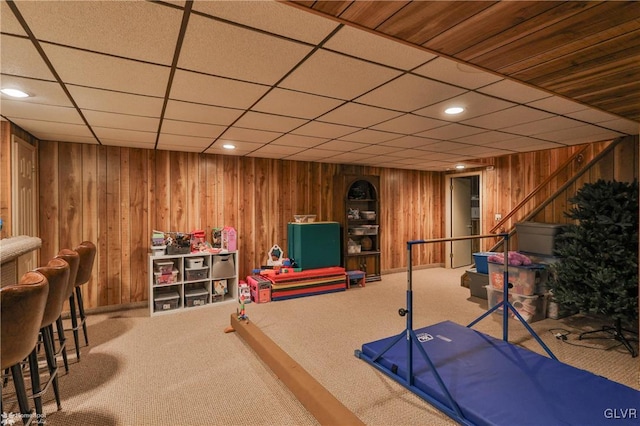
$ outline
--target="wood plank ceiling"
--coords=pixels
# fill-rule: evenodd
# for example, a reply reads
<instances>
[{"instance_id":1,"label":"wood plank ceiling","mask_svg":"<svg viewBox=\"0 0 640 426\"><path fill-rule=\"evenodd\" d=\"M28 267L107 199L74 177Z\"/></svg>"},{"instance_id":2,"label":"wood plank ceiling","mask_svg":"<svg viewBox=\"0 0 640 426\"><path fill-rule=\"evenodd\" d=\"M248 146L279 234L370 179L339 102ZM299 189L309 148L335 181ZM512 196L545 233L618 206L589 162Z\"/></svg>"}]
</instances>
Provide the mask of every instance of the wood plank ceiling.
<instances>
[{"instance_id":1,"label":"wood plank ceiling","mask_svg":"<svg viewBox=\"0 0 640 426\"><path fill-rule=\"evenodd\" d=\"M430 51L479 67L624 117L640 123L640 3L633 1L418 1L293 1L297 4L348 23L415 45L424 47Z\"/></svg>"}]
</instances>

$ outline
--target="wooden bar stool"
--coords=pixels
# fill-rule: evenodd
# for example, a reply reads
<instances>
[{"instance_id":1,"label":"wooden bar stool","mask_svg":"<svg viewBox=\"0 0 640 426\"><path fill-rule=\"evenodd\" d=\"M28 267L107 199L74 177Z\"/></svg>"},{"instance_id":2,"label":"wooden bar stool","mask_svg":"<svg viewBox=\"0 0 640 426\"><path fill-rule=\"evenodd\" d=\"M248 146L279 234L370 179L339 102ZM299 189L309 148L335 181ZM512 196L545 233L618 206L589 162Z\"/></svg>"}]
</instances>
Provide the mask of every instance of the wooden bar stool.
<instances>
[{"instance_id":1,"label":"wooden bar stool","mask_svg":"<svg viewBox=\"0 0 640 426\"><path fill-rule=\"evenodd\" d=\"M48 368L49 376L43 387L40 382L40 373L38 364L37 349L34 348L29 357L32 391L37 414L42 416L42 396L52 383L58 410L62 409L58 383L58 366L54 348L53 325L60 316L65 299L68 286L70 266L64 259L54 258L48 262L46 266L36 269L35 272L45 277L49 284L49 291L40 327L40 332L45 351L45 355Z\"/></svg>"},{"instance_id":2,"label":"wooden bar stool","mask_svg":"<svg viewBox=\"0 0 640 426\"><path fill-rule=\"evenodd\" d=\"M75 282L75 294L80 317L80 324L78 324L78 318L75 312L75 302L73 296L69 298L71 313L72 327L74 335L74 339L76 346L76 352L78 360L80 359L79 338L79 328L82 326L85 342L88 346L88 339L86 323L86 317L84 309L81 286L90 280L96 253L96 247L91 241L83 241L75 250L79 256L80 260Z\"/></svg>"},{"instance_id":3,"label":"wooden bar stool","mask_svg":"<svg viewBox=\"0 0 640 426\"><path fill-rule=\"evenodd\" d=\"M49 286L45 277L34 272L29 272L22 277L19 285L15 284L0 288L0 357L2 370L11 369L15 389L23 423L30 424L32 412L29 405L22 372L21 362L29 356L36 346L48 296ZM0 407L0 412L5 413L4 407Z\"/></svg>"},{"instance_id":4,"label":"wooden bar stool","mask_svg":"<svg viewBox=\"0 0 640 426\"><path fill-rule=\"evenodd\" d=\"M75 287L76 278L80 260L79 255L76 251L69 249L62 249L55 257L66 261L69 265L69 277L65 300L72 299ZM58 334L59 347L55 357L62 355L66 373L69 371L66 347L66 338L63 325L62 316L60 315L57 320L56 323ZM70 305L70 316L76 316L75 305L76 304Z\"/></svg>"}]
</instances>

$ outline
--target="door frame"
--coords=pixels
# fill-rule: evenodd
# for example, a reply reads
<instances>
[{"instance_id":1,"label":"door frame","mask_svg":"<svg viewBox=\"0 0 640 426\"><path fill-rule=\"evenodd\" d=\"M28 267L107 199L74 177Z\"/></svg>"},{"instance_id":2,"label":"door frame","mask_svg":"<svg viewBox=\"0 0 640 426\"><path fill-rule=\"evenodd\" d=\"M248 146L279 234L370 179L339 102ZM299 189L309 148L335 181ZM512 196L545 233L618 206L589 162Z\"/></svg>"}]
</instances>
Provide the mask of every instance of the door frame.
<instances>
[{"instance_id":1,"label":"door frame","mask_svg":"<svg viewBox=\"0 0 640 426\"><path fill-rule=\"evenodd\" d=\"M454 208L451 193L452 179L473 176L478 176L479 194L479 223L483 224L483 206L482 202L483 198L483 191L482 170L459 173L445 174L445 179L444 183L445 187L445 238L451 238L451 214ZM449 243L444 243L444 258L445 268L452 268L451 247L453 246ZM480 226L480 234L482 234L482 226Z\"/></svg>"}]
</instances>

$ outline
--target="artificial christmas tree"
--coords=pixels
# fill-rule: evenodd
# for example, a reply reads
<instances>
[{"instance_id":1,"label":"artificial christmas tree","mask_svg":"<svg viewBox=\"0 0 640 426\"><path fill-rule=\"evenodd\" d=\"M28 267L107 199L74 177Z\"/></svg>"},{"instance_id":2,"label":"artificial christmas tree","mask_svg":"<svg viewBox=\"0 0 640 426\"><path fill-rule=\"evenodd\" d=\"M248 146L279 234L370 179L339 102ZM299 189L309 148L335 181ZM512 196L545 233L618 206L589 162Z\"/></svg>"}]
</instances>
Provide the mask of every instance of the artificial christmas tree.
<instances>
[{"instance_id":1,"label":"artificial christmas tree","mask_svg":"<svg viewBox=\"0 0 640 426\"><path fill-rule=\"evenodd\" d=\"M598 181L584 185L569 202L575 204L566 215L577 222L563 227L563 232L557 236L555 254L563 260L551 266L549 285L557 302L569 308L574 308L586 313L601 314L612 320L614 324L592 332L583 333L580 338L599 338L592 333L605 333L607 337L620 341L635 358L637 352L630 342L638 340L624 334L636 334L622 327L627 324L638 324L638 182Z\"/></svg>"}]
</instances>

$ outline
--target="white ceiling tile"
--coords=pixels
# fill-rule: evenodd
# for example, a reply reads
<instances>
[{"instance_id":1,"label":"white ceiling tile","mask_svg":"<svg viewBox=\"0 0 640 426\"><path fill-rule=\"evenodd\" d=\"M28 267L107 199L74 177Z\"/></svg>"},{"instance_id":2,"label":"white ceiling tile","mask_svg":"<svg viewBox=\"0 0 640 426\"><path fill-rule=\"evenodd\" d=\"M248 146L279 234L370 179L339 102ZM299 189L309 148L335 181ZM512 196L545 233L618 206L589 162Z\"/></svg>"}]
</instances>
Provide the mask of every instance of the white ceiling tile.
<instances>
[{"instance_id":1,"label":"white ceiling tile","mask_svg":"<svg viewBox=\"0 0 640 426\"><path fill-rule=\"evenodd\" d=\"M583 109L583 110L571 112L566 114L566 116L589 123L597 123L604 122L621 118L614 115L594 109Z\"/></svg>"},{"instance_id":2,"label":"white ceiling tile","mask_svg":"<svg viewBox=\"0 0 640 426\"><path fill-rule=\"evenodd\" d=\"M380 143L379 145L395 147L410 148L416 148L435 143L436 141L429 139L422 138L414 136L403 136L403 137Z\"/></svg>"},{"instance_id":3,"label":"white ceiling tile","mask_svg":"<svg viewBox=\"0 0 640 426\"><path fill-rule=\"evenodd\" d=\"M30 97L21 99L19 101L28 104L32 103L36 104L53 105L68 107L72 107L73 105L61 87L57 82L44 81L12 76L1 75L1 83L3 88L16 88L24 91L30 95ZM0 93L1 100L7 99L12 100L16 99Z\"/></svg>"},{"instance_id":4,"label":"white ceiling tile","mask_svg":"<svg viewBox=\"0 0 640 426\"><path fill-rule=\"evenodd\" d=\"M478 68L442 57L437 58L420 67L412 72L444 82L470 89L476 89L501 80L504 78L485 71Z\"/></svg>"},{"instance_id":5,"label":"white ceiling tile","mask_svg":"<svg viewBox=\"0 0 640 426\"><path fill-rule=\"evenodd\" d=\"M568 100L557 96L551 96L546 98L527 103L528 106L540 109L557 114L565 114L585 110L590 108L577 102Z\"/></svg>"},{"instance_id":6,"label":"white ceiling tile","mask_svg":"<svg viewBox=\"0 0 640 426\"><path fill-rule=\"evenodd\" d=\"M640 124L626 119L619 118L608 121L604 121L597 123L602 127L630 135L638 135L640 132Z\"/></svg>"},{"instance_id":7,"label":"white ceiling tile","mask_svg":"<svg viewBox=\"0 0 640 426\"><path fill-rule=\"evenodd\" d=\"M558 130L550 132L537 133L536 138L573 145L574 144L596 142L607 140L611 140L621 136L621 134L613 131L609 131L593 125L587 124L581 126L563 130Z\"/></svg>"},{"instance_id":8,"label":"white ceiling tile","mask_svg":"<svg viewBox=\"0 0 640 426\"><path fill-rule=\"evenodd\" d=\"M545 141L533 138L522 137L510 140L502 141L496 144L495 148L506 149L521 152L528 152L549 149L553 149L562 147L562 145L557 143Z\"/></svg>"},{"instance_id":9,"label":"white ceiling tile","mask_svg":"<svg viewBox=\"0 0 640 426\"><path fill-rule=\"evenodd\" d=\"M292 132L297 135L332 138L339 138L359 130L358 128L334 124L317 122L311 122L304 125Z\"/></svg>"},{"instance_id":10,"label":"white ceiling tile","mask_svg":"<svg viewBox=\"0 0 640 426\"><path fill-rule=\"evenodd\" d=\"M188 102L173 100L169 100L165 112L165 118L183 121L221 125L230 125L242 114L243 110L230 108L225 108Z\"/></svg>"},{"instance_id":11,"label":"white ceiling tile","mask_svg":"<svg viewBox=\"0 0 640 426\"><path fill-rule=\"evenodd\" d=\"M553 117L522 124L502 129L503 131L518 134L530 136L545 132L565 129L582 126L584 123L564 117L558 116L553 116Z\"/></svg>"},{"instance_id":12,"label":"white ceiling tile","mask_svg":"<svg viewBox=\"0 0 640 426\"><path fill-rule=\"evenodd\" d=\"M229 141L240 142L240 141L247 142L267 143L272 141L281 134L277 132L264 131L260 130L245 129L236 127L230 127L222 136L222 138Z\"/></svg>"},{"instance_id":13,"label":"white ceiling tile","mask_svg":"<svg viewBox=\"0 0 640 426\"><path fill-rule=\"evenodd\" d=\"M159 124L159 119L154 117L146 117L105 112L88 110L83 110L83 114L91 126L106 127L121 129L134 130L148 132L157 132Z\"/></svg>"},{"instance_id":14,"label":"white ceiling tile","mask_svg":"<svg viewBox=\"0 0 640 426\"><path fill-rule=\"evenodd\" d=\"M268 144L258 149L252 153L253 156L270 155L275 154L278 156L295 154L303 151L307 148L303 147L300 147L281 145Z\"/></svg>"},{"instance_id":15,"label":"white ceiling tile","mask_svg":"<svg viewBox=\"0 0 640 426\"><path fill-rule=\"evenodd\" d=\"M344 152L331 157L332 162L343 163L347 163L353 161L365 161L372 156L363 157L363 154L361 153Z\"/></svg>"},{"instance_id":16,"label":"white ceiling tile","mask_svg":"<svg viewBox=\"0 0 640 426\"><path fill-rule=\"evenodd\" d=\"M183 11L151 2L131 1L33 1L17 2L18 8L28 23L35 36L50 42L136 59L167 65L171 64L182 19Z\"/></svg>"},{"instance_id":17,"label":"white ceiling tile","mask_svg":"<svg viewBox=\"0 0 640 426\"><path fill-rule=\"evenodd\" d=\"M192 14L182 47L178 64L180 68L192 70L219 76L273 85L285 75L311 51L312 47L301 43L289 41L280 37L276 37L244 28Z\"/></svg>"},{"instance_id":18,"label":"white ceiling tile","mask_svg":"<svg viewBox=\"0 0 640 426\"><path fill-rule=\"evenodd\" d=\"M231 155L241 156L253 152L266 144L262 143L244 141L230 140L225 138L221 138L216 141L210 148L206 150L206 153L216 154ZM224 145L229 143L233 144L237 148L230 150L223 148L223 144Z\"/></svg>"},{"instance_id":19,"label":"white ceiling tile","mask_svg":"<svg viewBox=\"0 0 640 426\"><path fill-rule=\"evenodd\" d=\"M19 22L5 1L0 2L0 27L3 33L13 34L25 36L27 35Z\"/></svg>"},{"instance_id":20,"label":"white ceiling tile","mask_svg":"<svg viewBox=\"0 0 640 426\"><path fill-rule=\"evenodd\" d=\"M100 140L102 144L108 146L113 146L129 148L154 149L155 142L150 142L142 140L121 139L117 138L104 138Z\"/></svg>"},{"instance_id":21,"label":"white ceiling tile","mask_svg":"<svg viewBox=\"0 0 640 426\"><path fill-rule=\"evenodd\" d=\"M47 121L85 125L81 117L75 108L62 106L38 104L33 102L29 103L19 100L3 99L0 104L0 110L2 114L10 119L23 118L28 119L35 116L43 121Z\"/></svg>"},{"instance_id":22,"label":"white ceiling tile","mask_svg":"<svg viewBox=\"0 0 640 426\"><path fill-rule=\"evenodd\" d=\"M130 141L151 144L155 144L157 132L153 132L111 128L95 126L91 127L100 140L111 140Z\"/></svg>"},{"instance_id":23,"label":"white ceiling tile","mask_svg":"<svg viewBox=\"0 0 640 426\"><path fill-rule=\"evenodd\" d=\"M190 136L204 138L208 138L211 142L222 134L227 127L218 125L171 120L167 119L163 121L161 132L164 134Z\"/></svg>"},{"instance_id":24,"label":"white ceiling tile","mask_svg":"<svg viewBox=\"0 0 640 426\"><path fill-rule=\"evenodd\" d=\"M429 160L430 162L441 161L451 162L458 158L459 158L459 154L454 154L450 152L434 152L430 151L424 158ZM465 147L462 145L456 143L455 147L460 148Z\"/></svg>"},{"instance_id":25,"label":"white ceiling tile","mask_svg":"<svg viewBox=\"0 0 640 426\"><path fill-rule=\"evenodd\" d=\"M377 35L367 31L348 26L344 26L332 37L322 47L395 68L399 68L405 70L410 70L436 57L436 55L425 51L415 46L411 46L396 42L383 36Z\"/></svg>"},{"instance_id":26,"label":"white ceiling tile","mask_svg":"<svg viewBox=\"0 0 640 426\"><path fill-rule=\"evenodd\" d=\"M514 125L536 121L552 117L552 114L546 112L523 106L517 106L508 109L495 112L482 116L465 120L464 119L463 124L480 127L488 129L503 129L507 127L513 127Z\"/></svg>"},{"instance_id":27,"label":"white ceiling tile","mask_svg":"<svg viewBox=\"0 0 640 426\"><path fill-rule=\"evenodd\" d=\"M50 134L48 133L84 137L94 139L89 129L83 124L78 124L54 122L30 119L16 118L15 120L11 120L16 124L24 129L29 129L30 133L37 137L41 133Z\"/></svg>"},{"instance_id":28,"label":"white ceiling tile","mask_svg":"<svg viewBox=\"0 0 640 426\"><path fill-rule=\"evenodd\" d=\"M65 83L137 94L163 97L166 91L170 71L169 67L155 65L93 53L42 43L43 49L56 69L60 77Z\"/></svg>"},{"instance_id":29,"label":"white ceiling tile","mask_svg":"<svg viewBox=\"0 0 640 426\"><path fill-rule=\"evenodd\" d=\"M477 90L480 92L495 96L503 99L519 103L527 103L546 98L552 95L546 92L515 81L505 79L479 89Z\"/></svg>"},{"instance_id":30,"label":"white ceiling tile","mask_svg":"<svg viewBox=\"0 0 640 426\"><path fill-rule=\"evenodd\" d=\"M195 0L193 6L193 11L201 12L210 15L275 34L313 44L318 44L337 27L337 23L314 14L279 2L265 1L225 1Z\"/></svg>"},{"instance_id":31,"label":"white ceiling tile","mask_svg":"<svg viewBox=\"0 0 640 426\"><path fill-rule=\"evenodd\" d=\"M448 141L444 141L442 142L434 143L423 147L423 149L436 153L447 153L451 151L469 146L468 144Z\"/></svg>"},{"instance_id":32,"label":"white ceiling tile","mask_svg":"<svg viewBox=\"0 0 640 426\"><path fill-rule=\"evenodd\" d=\"M353 151L358 153L376 155L384 155L398 150L397 147L392 146L378 145L368 145Z\"/></svg>"},{"instance_id":33,"label":"white ceiling tile","mask_svg":"<svg viewBox=\"0 0 640 426\"><path fill-rule=\"evenodd\" d=\"M158 139L157 149L164 150L170 150L183 151L182 147L191 152L201 152L204 150L213 142L211 138L205 138L185 135L181 135L162 133Z\"/></svg>"},{"instance_id":34,"label":"white ceiling tile","mask_svg":"<svg viewBox=\"0 0 640 426\"><path fill-rule=\"evenodd\" d=\"M410 114L409 113L372 127L372 129L377 130L400 133L403 134L412 134L424 131L445 125L446 122L430 118Z\"/></svg>"},{"instance_id":35,"label":"white ceiling tile","mask_svg":"<svg viewBox=\"0 0 640 426\"><path fill-rule=\"evenodd\" d=\"M87 109L99 111L113 112L125 114L153 117L158 117L162 109L163 101L161 98L136 95L111 91L107 90L89 88L69 85L67 88L80 108L84 110Z\"/></svg>"},{"instance_id":36,"label":"white ceiling tile","mask_svg":"<svg viewBox=\"0 0 640 426\"><path fill-rule=\"evenodd\" d=\"M401 115L402 113L366 105L362 105L349 102L318 118L319 121L362 127L368 127Z\"/></svg>"},{"instance_id":37,"label":"white ceiling tile","mask_svg":"<svg viewBox=\"0 0 640 426\"><path fill-rule=\"evenodd\" d=\"M254 129L281 132L288 132L308 122L308 120L263 113L257 112L249 111L238 120L233 126Z\"/></svg>"},{"instance_id":38,"label":"white ceiling tile","mask_svg":"<svg viewBox=\"0 0 640 426\"><path fill-rule=\"evenodd\" d=\"M315 118L340 105L343 101L336 99L283 89L275 88L260 100L257 104L252 107L253 111L268 112L281 115L309 119Z\"/></svg>"},{"instance_id":39,"label":"white ceiling tile","mask_svg":"<svg viewBox=\"0 0 640 426\"><path fill-rule=\"evenodd\" d=\"M467 156L478 157L484 157L505 155L505 154L509 153L495 147L479 146L469 146L462 148L451 151L453 153Z\"/></svg>"},{"instance_id":40,"label":"white ceiling tile","mask_svg":"<svg viewBox=\"0 0 640 426\"><path fill-rule=\"evenodd\" d=\"M389 80L399 75L401 72L328 51L319 50L292 72L279 86L285 88L347 100L351 100Z\"/></svg>"},{"instance_id":41,"label":"white ceiling tile","mask_svg":"<svg viewBox=\"0 0 640 426\"><path fill-rule=\"evenodd\" d=\"M410 74L406 74L356 99L357 102L404 112L410 112L461 94L465 92L466 90Z\"/></svg>"},{"instance_id":42,"label":"white ceiling tile","mask_svg":"<svg viewBox=\"0 0 640 426\"><path fill-rule=\"evenodd\" d=\"M462 94L419 110L413 112L416 114L448 121L458 122L489 113L506 109L514 106L517 104L474 92L467 92ZM446 114L444 111L450 107L462 107L466 110L459 114L453 115Z\"/></svg>"},{"instance_id":43,"label":"white ceiling tile","mask_svg":"<svg viewBox=\"0 0 640 426\"><path fill-rule=\"evenodd\" d=\"M248 108L264 95L269 88L266 86L204 75L187 71L177 70L175 74L170 95L171 99L196 102L209 105L234 108Z\"/></svg>"},{"instance_id":44,"label":"white ceiling tile","mask_svg":"<svg viewBox=\"0 0 640 426\"><path fill-rule=\"evenodd\" d=\"M469 144L478 145L490 145L502 141L506 140L513 139L514 135L497 131L490 131L486 132L462 137L455 139L456 142L461 142Z\"/></svg>"},{"instance_id":45,"label":"white ceiling tile","mask_svg":"<svg viewBox=\"0 0 640 426\"><path fill-rule=\"evenodd\" d=\"M310 148L297 154L293 154L287 159L302 161L318 161L329 158L333 157L341 153L337 151L328 150L324 150L315 148Z\"/></svg>"},{"instance_id":46,"label":"white ceiling tile","mask_svg":"<svg viewBox=\"0 0 640 426\"><path fill-rule=\"evenodd\" d=\"M91 135L87 136L81 136L64 134L60 134L48 132L38 132L36 133L31 133L39 140L41 144L49 141L54 142L63 142L82 143L94 145L98 145L98 141Z\"/></svg>"},{"instance_id":47,"label":"white ceiling tile","mask_svg":"<svg viewBox=\"0 0 640 426\"><path fill-rule=\"evenodd\" d=\"M358 142L362 142L374 144L398 138L402 136L396 133L385 132L376 130L368 129L364 129L341 137L340 139L342 140Z\"/></svg>"},{"instance_id":48,"label":"white ceiling tile","mask_svg":"<svg viewBox=\"0 0 640 426\"><path fill-rule=\"evenodd\" d=\"M367 145L361 143L342 141L344 140L334 140L321 144L315 148L344 152L348 152L356 150L362 148Z\"/></svg>"},{"instance_id":49,"label":"white ceiling tile","mask_svg":"<svg viewBox=\"0 0 640 426\"><path fill-rule=\"evenodd\" d=\"M461 137L484 132L486 130L478 128L455 123L453 123L423 132L415 134L417 136L442 140L452 140Z\"/></svg>"},{"instance_id":50,"label":"white ceiling tile","mask_svg":"<svg viewBox=\"0 0 640 426\"><path fill-rule=\"evenodd\" d=\"M309 148L317 146L328 141L328 138L322 138L306 136L291 134L285 134L278 138L273 141L270 145L280 145L296 147L300 147Z\"/></svg>"},{"instance_id":51,"label":"white ceiling tile","mask_svg":"<svg viewBox=\"0 0 640 426\"><path fill-rule=\"evenodd\" d=\"M3 74L55 81L55 78L38 52L31 41L28 39L1 34L0 37L0 69ZM2 1L3 7L5 3Z\"/></svg>"}]
</instances>

